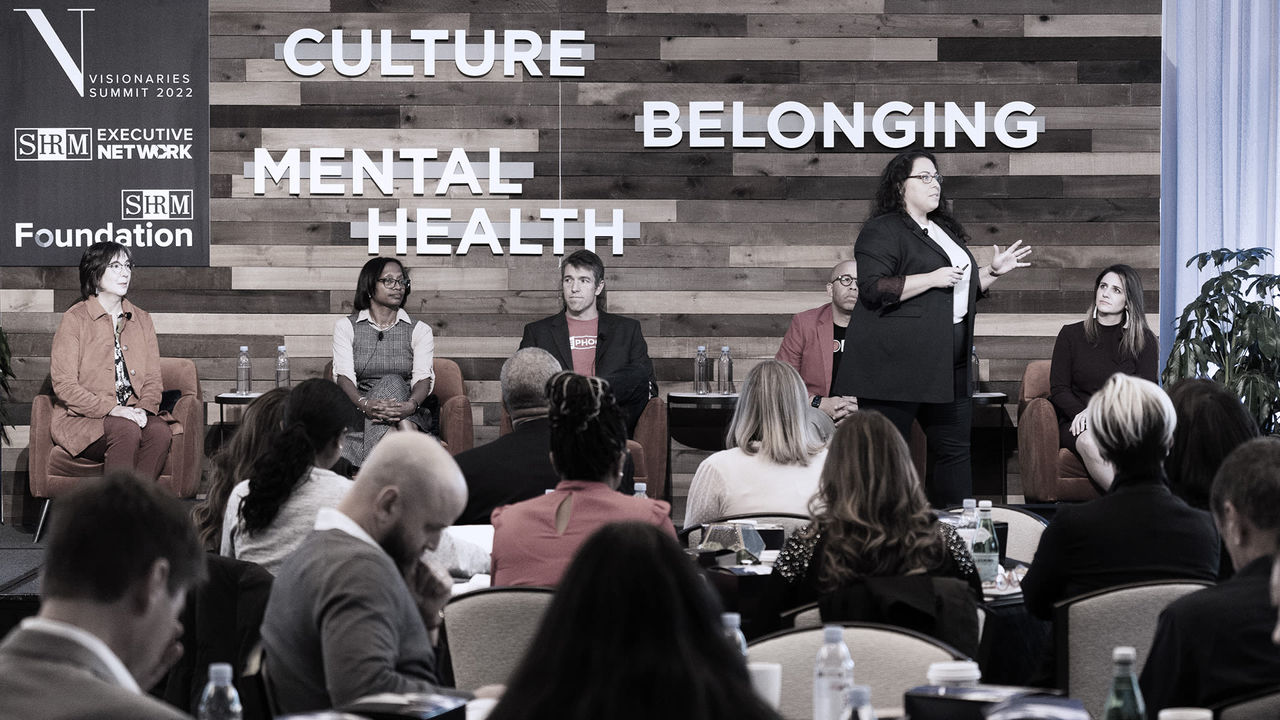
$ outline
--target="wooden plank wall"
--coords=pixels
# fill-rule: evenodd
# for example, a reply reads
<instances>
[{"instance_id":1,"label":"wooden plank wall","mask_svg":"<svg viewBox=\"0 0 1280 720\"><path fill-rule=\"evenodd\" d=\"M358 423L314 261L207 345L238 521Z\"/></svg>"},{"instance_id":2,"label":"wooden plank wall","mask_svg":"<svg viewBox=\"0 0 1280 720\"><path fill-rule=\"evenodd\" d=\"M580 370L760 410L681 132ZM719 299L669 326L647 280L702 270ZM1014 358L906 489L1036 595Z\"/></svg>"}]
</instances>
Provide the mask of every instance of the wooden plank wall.
<instances>
[{"instance_id":1,"label":"wooden plank wall","mask_svg":"<svg viewBox=\"0 0 1280 720\"><path fill-rule=\"evenodd\" d=\"M368 257L348 226L369 208L419 207L430 201L398 190L395 197L291 197L278 190L256 198L242 170L256 147L457 146L481 152L493 142L505 149L503 160L535 163L518 199L453 197L444 204L455 209L555 206L621 208L642 229L620 258L605 255L610 308L641 320L661 383L668 389L688 382L694 345L732 345L742 374L755 359L772 356L793 312L822 303L829 266L848 256L889 150L869 136L867 148L645 149L633 119L646 100L716 99L767 108L784 101L880 104L889 100L1001 104L1019 99L1035 103L1047 126L1035 146L1022 150L962 143L939 160L955 210L986 258L991 244L1023 239L1035 246L1034 267L1002 281L981 308L977 338L984 388L1014 393L1027 360L1048 357L1057 329L1083 315L1096 269L1116 260L1141 268L1153 310L1158 262L1160 0L739 0L516 0L499 4L447 0L211 0L211 267L138 270L130 297L155 316L162 354L195 358L207 400L233 385L235 347L248 342L261 387L267 385L276 344L288 345L295 379L318 375L328 358L333 319L349 311L357 270ZM581 79L465 77L448 68L435 77L341 79L331 70L311 80L293 76L273 57L275 45L299 28L392 29L401 40L414 28L517 29L583 29L596 50ZM406 258L415 282L408 310L434 326L439 354L460 362L474 406L478 442L497 434L500 363L515 349L523 324L558 310L555 258L495 256L480 248L463 257ZM61 312L78 298L74 268L0 269L0 311L16 357L13 445L3 453L5 500L22 505L29 401L47 377L51 339Z\"/></svg>"}]
</instances>

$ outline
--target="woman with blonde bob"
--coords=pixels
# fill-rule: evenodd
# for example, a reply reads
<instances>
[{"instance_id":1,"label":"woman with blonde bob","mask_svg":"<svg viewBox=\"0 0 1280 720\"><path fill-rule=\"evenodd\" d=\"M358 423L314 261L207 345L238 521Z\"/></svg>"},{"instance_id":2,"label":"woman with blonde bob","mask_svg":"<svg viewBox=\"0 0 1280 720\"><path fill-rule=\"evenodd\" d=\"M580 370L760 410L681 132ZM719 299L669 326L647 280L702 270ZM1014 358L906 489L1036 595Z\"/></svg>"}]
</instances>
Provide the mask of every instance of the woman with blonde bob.
<instances>
[{"instance_id":1,"label":"woman with blonde bob","mask_svg":"<svg viewBox=\"0 0 1280 720\"><path fill-rule=\"evenodd\" d=\"M731 515L767 512L807 514L810 500L817 490L819 477L827 452L809 424L806 387L796 370L786 363L771 359L754 366L741 385L739 399L726 436L727 449L713 454L700 464L691 483L684 527L691 527Z\"/></svg>"},{"instance_id":2,"label":"woman with blonde bob","mask_svg":"<svg viewBox=\"0 0 1280 720\"><path fill-rule=\"evenodd\" d=\"M821 477L819 489L811 504L814 521L787 541L774 569L790 585L796 605L873 577L898 576L921 573L935 576L954 577L968 582L976 595L981 596L981 582L965 542L948 523L940 522L926 499L907 445L893 423L876 411L859 411L848 416L837 429Z\"/></svg>"},{"instance_id":3,"label":"woman with blonde bob","mask_svg":"<svg viewBox=\"0 0 1280 720\"><path fill-rule=\"evenodd\" d=\"M1031 567L1021 584L1026 606L1035 615L1049 620L1055 602L1081 594L1127 583L1169 579L1215 580L1219 564L1219 540L1209 513L1193 508L1173 494L1166 484L1163 463L1173 443L1176 421L1174 405L1158 384L1117 372L1092 396L1086 408L1087 428L1102 455L1115 469L1115 478L1107 495L1084 504L1062 506L1042 536Z\"/></svg>"}]
</instances>

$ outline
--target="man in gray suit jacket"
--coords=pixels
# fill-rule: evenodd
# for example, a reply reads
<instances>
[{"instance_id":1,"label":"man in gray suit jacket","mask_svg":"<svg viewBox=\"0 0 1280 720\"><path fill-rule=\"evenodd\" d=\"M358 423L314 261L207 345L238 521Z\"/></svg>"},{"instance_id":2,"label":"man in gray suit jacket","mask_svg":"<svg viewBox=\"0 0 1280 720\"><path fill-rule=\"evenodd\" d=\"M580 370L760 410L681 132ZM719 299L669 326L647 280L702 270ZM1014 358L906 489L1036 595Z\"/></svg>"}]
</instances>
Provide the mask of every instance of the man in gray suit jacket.
<instances>
[{"instance_id":1,"label":"man in gray suit jacket","mask_svg":"<svg viewBox=\"0 0 1280 720\"><path fill-rule=\"evenodd\" d=\"M59 499L51 527L42 583L42 606L37 616L27 619L0 644L0 719L59 718L131 719L156 720L189 717L145 694L182 654L180 613L188 590L205 578L204 554L191 522L179 503L152 484L123 471L86 484L70 496Z\"/></svg>"}]
</instances>

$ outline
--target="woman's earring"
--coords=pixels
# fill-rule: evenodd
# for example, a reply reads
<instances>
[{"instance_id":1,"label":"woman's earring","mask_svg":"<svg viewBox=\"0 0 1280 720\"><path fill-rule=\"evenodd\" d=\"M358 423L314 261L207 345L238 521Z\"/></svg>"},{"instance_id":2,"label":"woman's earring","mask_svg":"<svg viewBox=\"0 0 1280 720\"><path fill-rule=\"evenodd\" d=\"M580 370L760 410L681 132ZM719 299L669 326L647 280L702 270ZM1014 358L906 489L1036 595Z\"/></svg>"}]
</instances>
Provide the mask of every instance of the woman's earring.
<instances>
[{"instance_id":1,"label":"woman's earring","mask_svg":"<svg viewBox=\"0 0 1280 720\"><path fill-rule=\"evenodd\" d=\"M1130 325L1130 313L1127 305L1123 308L1124 318L1123 327L1127 329Z\"/></svg>"},{"instance_id":2,"label":"woman's earring","mask_svg":"<svg viewBox=\"0 0 1280 720\"><path fill-rule=\"evenodd\" d=\"M1095 303L1092 314L1093 319L1096 320L1097 318L1098 313L1097 308Z\"/></svg>"}]
</instances>

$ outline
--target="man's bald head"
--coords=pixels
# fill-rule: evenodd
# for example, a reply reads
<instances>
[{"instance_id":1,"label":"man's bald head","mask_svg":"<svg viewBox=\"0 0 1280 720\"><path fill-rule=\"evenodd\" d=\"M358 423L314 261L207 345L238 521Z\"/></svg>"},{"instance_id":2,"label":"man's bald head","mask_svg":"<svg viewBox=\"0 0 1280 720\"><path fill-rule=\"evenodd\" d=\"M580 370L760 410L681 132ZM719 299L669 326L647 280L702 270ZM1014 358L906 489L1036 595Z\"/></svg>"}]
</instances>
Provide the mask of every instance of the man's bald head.
<instances>
[{"instance_id":1,"label":"man's bald head","mask_svg":"<svg viewBox=\"0 0 1280 720\"><path fill-rule=\"evenodd\" d=\"M836 264L830 273L827 288L828 293L831 298L833 309L846 319L856 306L858 297L857 272L857 265L855 260L849 259ZM844 284L845 279L849 281L849 285Z\"/></svg>"},{"instance_id":2,"label":"man's bald head","mask_svg":"<svg viewBox=\"0 0 1280 720\"><path fill-rule=\"evenodd\" d=\"M461 470L448 452L431 435L410 431L388 433L374 449L359 472L355 484L338 508L358 523L399 562L404 563L417 558L424 550L437 544L441 530L451 524L464 509L467 498L467 488Z\"/></svg>"}]
</instances>

